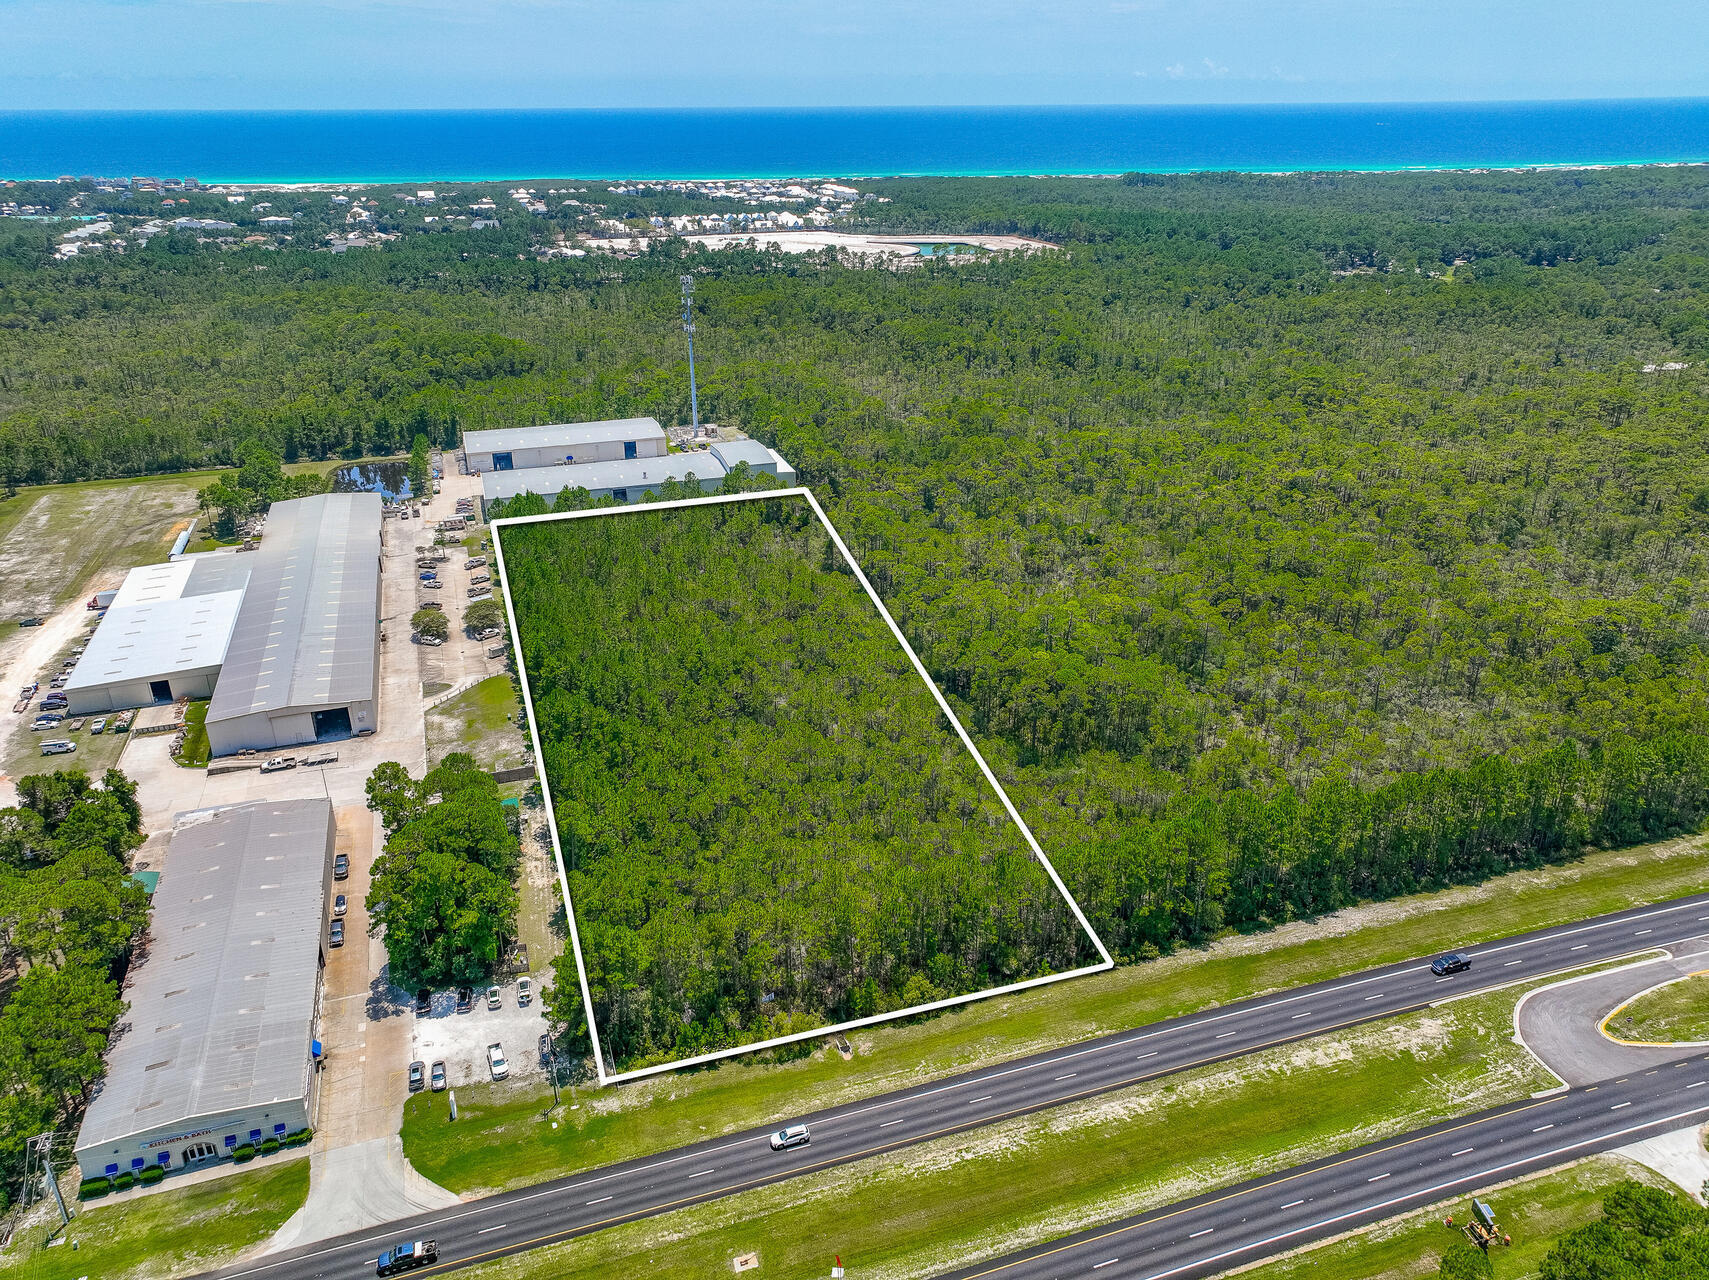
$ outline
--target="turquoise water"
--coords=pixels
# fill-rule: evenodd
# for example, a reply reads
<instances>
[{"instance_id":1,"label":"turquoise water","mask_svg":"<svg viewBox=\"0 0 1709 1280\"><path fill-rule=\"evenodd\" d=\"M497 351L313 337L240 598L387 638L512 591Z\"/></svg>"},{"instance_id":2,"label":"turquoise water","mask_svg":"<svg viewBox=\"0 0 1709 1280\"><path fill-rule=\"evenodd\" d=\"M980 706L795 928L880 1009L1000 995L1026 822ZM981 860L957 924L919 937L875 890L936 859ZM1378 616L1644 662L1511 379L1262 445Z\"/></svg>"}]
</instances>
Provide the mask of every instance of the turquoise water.
<instances>
[{"instance_id":1,"label":"turquoise water","mask_svg":"<svg viewBox=\"0 0 1709 1280\"><path fill-rule=\"evenodd\" d=\"M0 112L0 177L154 175L217 181L379 181L575 177L608 178L1117 173L1122 171L1419 169L1709 161L1709 99L1580 102L1226 107L925 108L774 111L607 110L343 112Z\"/></svg>"}]
</instances>

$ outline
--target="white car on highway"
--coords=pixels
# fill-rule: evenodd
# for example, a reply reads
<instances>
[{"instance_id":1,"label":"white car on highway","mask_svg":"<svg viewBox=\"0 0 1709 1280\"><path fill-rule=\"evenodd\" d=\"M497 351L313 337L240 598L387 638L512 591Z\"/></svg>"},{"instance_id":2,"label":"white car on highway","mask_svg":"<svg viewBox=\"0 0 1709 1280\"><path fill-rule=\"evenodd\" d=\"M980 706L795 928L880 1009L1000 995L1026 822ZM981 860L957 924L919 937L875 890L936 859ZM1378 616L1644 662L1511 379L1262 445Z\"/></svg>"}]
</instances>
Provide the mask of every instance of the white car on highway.
<instances>
[{"instance_id":1,"label":"white car on highway","mask_svg":"<svg viewBox=\"0 0 1709 1280\"><path fill-rule=\"evenodd\" d=\"M797 1124L785 1128L770 1135L769 1142L771 1149L781 1151L808 1144L810 1140L809 1130L805 1124Z\"/></svg>"}]
</instances>

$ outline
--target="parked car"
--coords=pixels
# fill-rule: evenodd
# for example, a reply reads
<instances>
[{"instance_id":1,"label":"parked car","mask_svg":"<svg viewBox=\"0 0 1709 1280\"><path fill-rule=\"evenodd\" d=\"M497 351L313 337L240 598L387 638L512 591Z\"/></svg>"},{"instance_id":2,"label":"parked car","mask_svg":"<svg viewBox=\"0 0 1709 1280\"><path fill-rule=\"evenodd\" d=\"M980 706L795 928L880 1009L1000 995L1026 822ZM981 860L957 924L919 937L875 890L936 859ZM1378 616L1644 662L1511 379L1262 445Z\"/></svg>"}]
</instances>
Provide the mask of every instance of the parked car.
<instances>
[{"instance_id":1,"label":"parked car","mask_svg":"<svg viewBox=\"0 0 1709 1280\"><path fill-rule=\"evenodd\" d=\"M487 1051L490 1072L494 1081L506 1079L508 1075L508 1063L503 1052L501 1043L495 1042L488 1046Z\"/></svg>"},{"instance_id":2,"label":"parked car","mask_svg":"<svg viewBox=\"0 0 1709 1280\"><path fill-rule=\"evenodd\" d=\"M423 570L418 576L419 581L424 582L436 581L437 576L436 572L432 570Z\"/></svg>"},{"instance_id":3,"label":"parked car","mask_svg":"<svg viewBox=\"0 0 1709 1280\"><path fill-rule=\"evenodd\" d=\"M76 744L68 740L60 739L44 741L41 745L41 755L46 756L71 753L76 751Z\"/></svg>"},{"instance_id":4,"label":"parked car","mask_svg":"<svg viewBox=\"0 0 1709 1280\"><path fill-rule=\"evenodd\" d=\"M484 574L475 574L471 576L470 581L473 584L482 584L490 582L490 575Z\"/></svg>"},{"instance_id":5,"label":"parked car","mask_svg":"<svg viewBox=\"0 0 1709 1280\"><path fill-rule=\"evenodd\" d=\"M443 612L443 605L437 601L430 600L421 602L419 607L422 609L428 609L436 611Z\"/></svg>"},{"instance_id":6,"label":"parked car","mask_svg":"<svg viewBox=\"0 0 1709 1280\"><path fill-rule=\"evenodd\" d=\"M349 861L347 855L340 853L335 856L333 873L335 880L341 881L347 879L349 874Z\"/></svg>"},{"instance_id":7,"label":"parked car","mask_svg":"<svg viewBox=\"0 0 1709 1280\"><path fill-rule=\"evenodd\" d=\"M796 1124L785 1128L770 1135L769 1142L771 1149L779 1151L810 1144L810 1135L807 1126L803 1124Z\"/></svg>"},{"instance_id":8,"label":"parked car","mask_svg":"<svg viewBox=\"0 0 1709 1280\"><path fill-rule=\"evenodd\" d=\"M531 979L527 976L520 976L517 981L517 1003L519 1007L526 1007L532 1002L532 990Z\"/></svg>"},{"instance_id":9,"label":"parked car","mask_svg":"<svg viewBox=\"0 0 1709 1280\"><path fill-rule=\"evenodd\" d=\"M104 733L108 722L105 717L98 717L89 725L89 731L91 735L98 735Z\"/></svg>"},{"instance_id":10,"label":"parked car","mask_svg":"<svg viewBox=\"0 0 1709 1280\"><path fill-rule=\"evenodd\" d=\"M502 1008L502 989L496 985L492 985L487 989L486 1000L488 1010L496 1010Z\"/></svg>"},{"instance_id":11,"label":"parked car","mask_svg":"<svg viewBox=\"0 0 1709 1280\"><path fill-rule=\"evenodd\" d=\"M416 639L419 644L434 647L442 646L445 642L443 638L439 637L424 635L417 635Z\"/></svg>"},{"instance_id":12,"label":"parked car","mask_svg":"<svg viewBox=\"0 0 1709 1280\"><path fill-rule=\"evenodd\" d=\"M472 1009L473 999L473 992L471 987L459 987L456 992L456 1013L468 1013Z\"/></svg>"},{"instance_id":13,"label":"parked car","mask_svg":"<svg viewBox=\"0 0 1709 1280\"><path fill-rule=\"evenodd\" d=\"M486 640L498 638L502 633L502 629L498 627L486 627L477 632L475 638L479 640Z\"/></svg>"},{"instance_id":14,"label":"parked car","mask_svg":"<svg viewBox=\"0 0 1709 1280\"><path fill-rule=\"evenodd\" d=\"M430 989L421 989L416 992L414 1000L414 1012L417 1017L425 1017L430 1016L432 993Z\"/></svg>"},{"instance_id":15,"label":"parked car","mask_svg":"<svg viewBox=\"0 0 1709 1280\"><path fill-rule=\"evenodd\" d=\"M291 756L271 758L261 766L260 772L265 774L288 770L296 767L296 759Z\"/></svg>"},{"instance_id":16,"label":"parked car","mask_svg":"<svg viewBox=\"0 0 1709 1280\"><path fill-rule=\"evenodd\" d=\"M435 590L442 589L444 584L436 580L424 582L420 584L423 589Z\"/></svg>"},{"instance_id":17,"label":"parked car","mask_svg":"<svg viewBox=\"0 0 1709 1280\"><path fill-rule=\"evenodd\" d=\"M483 556L468 559L465 564L465 569L473 569L487 566L489 560Z\"/></svg>"},{"instance_id":18,"label":"parked car","mask_svg":"<svg viewBox=\"0 0 1709 1280\"><path fill-rule=\"evenodd\" d=\"M333 948L342 947L344 943L344 923L342 919L336 918L331 921L329 928L328 945Z\"/></svg>"},{"instance_id":19,"label":"parked car","mask_svg":"<svg viewBox=\"0 0 1709 1280\"><path fill-rule=\"evenodd\" d=\"M415 1092L421 1090L425 1083L425 1064L420 1061L412 1061L408 1068L408 1087L410 1092Z\"/></svg>"},{"instance_id":20,"label":"parked car","mask_svg":"<svg viewBox=\"0 0 1709 1280\"><path fill-rule=\"evenodd\" d=\"M343 917L347 912L348 904L346 895L342 893L336 895L333 910L334 917Z\"/></svg>"},{"instance_id":21,"label":"parked car","mask_svg":"<svg viewBox=\"0 0 1709 1280\"><path fill-rule=\"evenodd\" d=\"M57 727L64 718L61 714L49 713L38 716L31 726L31 731L42 731Z\"/></svg>"},{"instance_id":22,"label":"parked car","mask_svg":"<svg viewBox=\"0 0 1709 1280\"><path fill-rule=\"evenodd\" d=\"M20 618L18 626L25 627L29 627L40 626L44 624L44 619L40 617L33 617Z\"/></svg>"},{"instance_id":23,"label":"parked car","mask_svg":"<svg viewBox=\"0 0 1709 1280\"><path fill-rule=\"evenodd\" d=\"M68 705L68 699L66 695L57 693L51 693L42 699L40 706L43 711L63 709Z\"/></svg>"},{"instance_id":24,"label":"parked car","mask_svg":"<svg viewBox=\"0 0 1709 1280\"><path fill-rule=\"evenodd\" d=\"M1430 967L1433 973L1439 976L1444 976L1469 970L1471 966L1469 957L1459 953L1449 953L1440 956L1433 960Z\"/></svg>"},{"instance_id":25,"label":"parked car","mask_svg":"<svg viewBox=\"0 0 1709 1280\"><path fill-rule=\"evenodd\" d=\"M441 1060L433 1063L431 1069L430 1078L432 1091L438 1092L447 1089L447 1082L446 1063Z\"/></svg>"}]
</instances>

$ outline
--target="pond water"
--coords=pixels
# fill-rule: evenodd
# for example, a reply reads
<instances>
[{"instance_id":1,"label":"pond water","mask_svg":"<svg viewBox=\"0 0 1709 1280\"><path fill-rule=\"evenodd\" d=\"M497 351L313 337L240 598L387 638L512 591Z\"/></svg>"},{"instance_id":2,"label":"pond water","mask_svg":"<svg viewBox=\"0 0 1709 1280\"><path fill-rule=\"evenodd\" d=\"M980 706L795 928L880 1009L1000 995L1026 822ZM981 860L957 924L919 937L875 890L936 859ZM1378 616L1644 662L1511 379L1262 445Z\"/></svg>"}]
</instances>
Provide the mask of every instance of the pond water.
<instances>
[{"instance_id":1,"label":"pond water","mask_svg":"<svg viewBox=\"0 0 1709 1280\"><path fill-rule=\"evenodd\" d=\"M406 461L387 461L383 462L354 464L338 468L332 474L331 491L337 493L376 492L388 501L396 501L410 496L411 490L407 475L408 465Z\"/></svg>"},{"instance_id":2,"label":"pond water","mask_svg":"<svg viewBox=\"0 0 1709 1280\"><path fill-rule=\"evenodd\" d=\"M978 246L963 243L917 242L920 257L934 257L959 256L979 252Z\"/></svg>"}]
</instances>

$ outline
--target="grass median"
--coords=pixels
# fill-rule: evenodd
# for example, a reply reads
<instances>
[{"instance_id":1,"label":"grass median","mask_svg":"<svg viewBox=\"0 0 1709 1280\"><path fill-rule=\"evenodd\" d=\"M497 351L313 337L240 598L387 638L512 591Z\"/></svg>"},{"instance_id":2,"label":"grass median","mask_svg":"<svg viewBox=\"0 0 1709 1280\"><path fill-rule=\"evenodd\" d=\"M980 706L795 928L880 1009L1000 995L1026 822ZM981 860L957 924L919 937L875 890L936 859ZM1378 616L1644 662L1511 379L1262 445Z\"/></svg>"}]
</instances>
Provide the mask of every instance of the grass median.
<instances>
[{"instance_id":1,"label":"grass median","mask_svg":"<svg viewBox=\"0 0 1709 1280\"><path fill-rule=\"evenodd\" d=\"M839 1254L855 1275L896 1279L934 1275L1371 1141L1527 1095L1554 1082L1512 1038L1512 1010L1522 991L1514 988L1371 1024L1096 1097L632 1224L485 1267L486 1277L550 1276L567 1280L642 1273L657 1280L706 1280L729 1274L736 1255L758 1253L762 1274L817 1275Z\"/></svg>"},{"instance_id":2,"label":"grass median","mask_svg":"<svg viewBox=\"0 0 1709 1280\"><path fill-rule=\"evenodd\" d=\"M852 1061L824 1048L806 1060L782 1065L725 1064L712 1071L684 1072L618 1089L568 1089L564 1107L545 1117L551 1094L540 1087L495 1085L459 1089L460 1120L450 1125L442 1095L420 1094L407 1103L402 1136L406 1154L420 1172L460 1194L519 1186L912 1085L960 1070L1379 964L1695 892L1709 886L1709 841L1694 837L1626 850L1591 854L1571 864L1511 874L1483 884L1360 907L1257 935L1232 937L1210 946L1030 993L980 1002L916 1025L884 1027L854 1034Z\"/></svg>"},{"instance_id":3,"label":"grass median","mask_svg":"<svg viewBox=\"0 0 1709 1280\"><path fill-rule=\"evenodd\" d=\"M83 1277L117 1280L181 1274L217 1268L270 1237L303 1203L307 1195L310 1161L298 1156L271 1168L254 1168L180 1189L159 1191L127 1201L94 1202L74 1207L76 1215L61 1245L42 1247L49 1223L41 1218L22 1228L8 1248L0 1252L0 1280L78 1280Z\"/></svg>"},{"instance_id":4,"label":"grass median","mask_svg":"<svg viewBox=\"0 0 1709 1280\"><path fill-rule=\"evenodd\" d=\"M1709 1041L1709 970L1673 982L1638 997L1623 1007L1607 1020L1606 1030L1622 1040L1652 1044L1701 1044Z\"/></svg>"}]
</instances>

